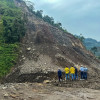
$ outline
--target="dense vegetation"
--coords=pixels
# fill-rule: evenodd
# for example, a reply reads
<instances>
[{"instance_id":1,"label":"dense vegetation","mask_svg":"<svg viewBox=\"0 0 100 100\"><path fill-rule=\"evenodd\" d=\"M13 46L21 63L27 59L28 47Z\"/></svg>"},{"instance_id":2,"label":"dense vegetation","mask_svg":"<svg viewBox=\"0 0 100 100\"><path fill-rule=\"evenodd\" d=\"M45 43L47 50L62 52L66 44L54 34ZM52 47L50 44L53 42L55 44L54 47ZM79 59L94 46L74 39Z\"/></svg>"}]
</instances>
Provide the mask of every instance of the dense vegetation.
<instances>
[{"instance_id":1,"label":"dense vegetation","mask_svg":"<svg viewBox=\"0 0 100 100\"><path fill-rule=\"evenodd\" d=\"M20 16L22 16L21 9L17 8L15 5L13 0L0 0L0 77L2 77L8 73L10 71L11 67L13 67L16 62L18 55L18 48L19 48L18 44L21 39L24 35L25 34L24 19Z\"/></svg>"}]
</instances>

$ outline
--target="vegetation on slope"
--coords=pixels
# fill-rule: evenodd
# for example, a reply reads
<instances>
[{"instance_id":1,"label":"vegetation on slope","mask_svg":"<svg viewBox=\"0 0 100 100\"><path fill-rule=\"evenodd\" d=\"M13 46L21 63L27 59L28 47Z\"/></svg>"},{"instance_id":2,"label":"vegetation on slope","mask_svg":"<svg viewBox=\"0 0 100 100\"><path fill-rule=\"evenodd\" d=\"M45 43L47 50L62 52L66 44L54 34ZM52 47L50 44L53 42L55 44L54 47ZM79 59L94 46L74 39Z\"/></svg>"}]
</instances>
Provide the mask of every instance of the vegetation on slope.
<instances>
[{"instance_id":1,"label":"vegetation on slope","mask_svg":"<svg viewBox=\"0 0 100 100\"><path fill-rule=\"evenodd\" d=\"M79 36L75 35L75 37L79 39L83 44L86 48L86 49L90 51L99 59L100 59L100 42L99 42L94 39L90 38L85 38L84 35L83 37L81 33Z\"/></svg>"},{"instance_id":2,"label":"vegetation on slope","mask_svg":"<svg viewBox=\"0 0 100 100\"><path fill-rule=\"evenodd\" d=\"M0 0L0 77L2 77L7 74L14 65L15 64L18 57L18 48L19 48L18 44L21 39L24 35L25 34L25 30L24 19L22 17L21 9L17 8L15 5L13 0Z\"/></svg>"},{"instance_id":3,"label":"vegetation on slope","mask_svg":"<svg viewBox=\"0 0 100 100\"><path fill-rule=\"evenodd\" d=\"M2 77L6 75L15 64L18 57L18 53L19 45L18 45L20 41L25 34L25 21L24 17L21 16L23 16L20 8L16 7L14 3L14 0L0 0L0 77ZM53 18L48 16L49 15L42 16L43 12L42 10L34 11L34 8L32 3L30 3L28 7L29 11L30 11L34 14L39 18L41 18L46 22L47 22L52 25L56 27L57 27L65 32L68 32L62 28L62 24L60 23L55 23ZM19 2L24 1L22 0L16 0Z\"/></svg>"}]
</instances>

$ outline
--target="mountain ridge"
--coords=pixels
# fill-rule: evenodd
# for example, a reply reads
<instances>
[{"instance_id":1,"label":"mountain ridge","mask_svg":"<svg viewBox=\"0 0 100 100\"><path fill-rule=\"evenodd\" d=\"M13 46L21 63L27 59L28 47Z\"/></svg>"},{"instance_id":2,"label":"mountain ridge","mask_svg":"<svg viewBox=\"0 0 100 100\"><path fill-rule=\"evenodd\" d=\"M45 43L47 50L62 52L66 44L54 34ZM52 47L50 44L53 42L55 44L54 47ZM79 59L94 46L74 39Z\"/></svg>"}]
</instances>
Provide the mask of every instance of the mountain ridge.
<instances>
[{"instance_id":1,"label":"mountain ridge","mask_svg":"<svg viewBox=\"0 0 100 100\"><path fill-rule=\"evenodd\" d=\"M90 45L91 48L95 46L98 47L100 47L100 42L94 39L90 38L85 38L84 43L86 46L86 47Z\"/></svg>"},{"instance_id":2,"label":"mountain ridge","mask_svg":"<svg viewBox=\"0 0 100 100\"><path fill-rule=\"evenodd\" d=\"M100 56L100 48L99 50L100 46L100 42L94 39L90 38L85 38L83 42L83 43L86 47L89 51L90 50L94 47L98 48L97 49L97 51L95 53L96 56Z\"/></svg>"}]
</instances>

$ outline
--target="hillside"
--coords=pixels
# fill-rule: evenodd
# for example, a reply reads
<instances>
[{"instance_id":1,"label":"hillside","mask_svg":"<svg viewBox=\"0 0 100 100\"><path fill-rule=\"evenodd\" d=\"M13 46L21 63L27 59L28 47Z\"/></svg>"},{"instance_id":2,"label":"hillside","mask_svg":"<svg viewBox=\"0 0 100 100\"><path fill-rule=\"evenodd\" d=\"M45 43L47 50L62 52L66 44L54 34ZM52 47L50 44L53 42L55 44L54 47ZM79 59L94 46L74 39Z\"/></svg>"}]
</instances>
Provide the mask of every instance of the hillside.
<instances>
[{"instance_id":1,"label":"hillside","mask_svg":"<svg viewBox=\"0 0 100 100\"><path fill-rule=\"evenodd\" d=\"M82 45L81 41L76 38L71 34L49 24L49 23L42 21L44 20L38 17L33 13L29 10L25 3L26 2L15 0L15 3L17 7L21 7L23 11L21 11L25 14L23 14L26 18L27 19L26 28L27 29L26 33L24 37L21 41L20 46L20 50L19 59L14 70L6 77L5 81L8 82L27 82L25 81L34 82L42 82L47 79L51 79L50 80L55 77L56 77L56 73L58 69L59 68L63 70L63 72L66 65L70 67L72 66L76 66L78 67L81 65L87 66L89 70L89 77L92 78L92 76L97 78L94 79L98 79L99 71L100 67L100 63L91 52L87 51L83 45Z\"/></svg>"},{"instance_id":2,"label":"hillside","mask_svg":"<svg viewBox=\"0 0 100 100\"><path fill-rule=\"evenodd\" d=\"M84 43L86 46L87 47L90 49L91 48L95 46L98 47L100 47L100 42L96 41L95 39L89 38L85 38Z\"/></svg>"},{"instance_id":3,"label":"hillside","mask_svg":"<svg viewBox=\"0 0 100 100\"><path fill-rule=\"evenodd\" d=\"M100 56L100 48L99 50L100 46L100 42L99 42L94 39L89 38L85 38L84 40L84 44L88 50L90 50L92 49L90 48L97 47L97 49L96 56Z\"/></svg>"},{"instance_id":4,"label":"hillside","mask_svg":"<svg viewBox=\"0 0 100 100\"><path fill-rule=\"evenodd\" d=\"M66 100L66 98L69 100L100 100L100 61L96 59L96 58L91 52L87 51L82 42L70 33L69 33L61 28L61 27L57 25L61 23L56 24L51 22L49 23L39 16L37 16L35 12L31 10L32 6L31 7L26 5L26 3L22 0L0 0L0 78L2 78L0 86L0 100L62 100ZM78 73L79 79L74 81L71 80L65 81L65 76L64 69L66 65L70 68L72 66L76 66L79 71L80 65L86 66L88 69L88 79L86 80L80 80L80 70ZM58 81L57 72L59 68L63 71L63 78L60 84ZM1 11L5 11L2 14Z\"/></svg>"},{"instance_id":5,"label":"hillside","mask_svg":"<svg viewBox=\"0 0 100 100\"><path fill-rule=\"evenodd\" d=\"M20 8L16 7L13 1L14 0L0 0L0 79L6 75L6 74L10 72L11 68L15 65L18 58L19 42L24 35L25 31L24 25L23 21L24 23L24 19L22 17L22 13Z\"/></svg>"}]
</instances>

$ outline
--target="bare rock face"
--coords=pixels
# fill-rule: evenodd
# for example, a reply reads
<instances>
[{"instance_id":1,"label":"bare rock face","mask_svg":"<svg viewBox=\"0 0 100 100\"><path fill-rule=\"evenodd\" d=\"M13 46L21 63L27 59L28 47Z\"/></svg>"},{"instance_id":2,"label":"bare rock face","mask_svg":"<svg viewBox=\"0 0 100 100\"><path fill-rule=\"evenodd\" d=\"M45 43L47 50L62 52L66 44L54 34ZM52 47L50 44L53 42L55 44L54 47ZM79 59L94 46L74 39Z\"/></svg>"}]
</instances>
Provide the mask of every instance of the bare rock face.
<instances>
[{"instance_id":1,"label":"bare rock face","mask_svg":"<svg viewBox=\"0 0 100 100\"><path fill-rule=\"evenodd\" d=\"M99 75L100 67L100 61L99 61L95 58L93 54L86 50L82 43L76 38L71 34L67 32L65 32L55 27L54 27L41 19L37 17L28 10L27 6L23 3L18 2L18 0L15 0L15 4L19 7L23 7L23 12L27 17L28 21L26 25L27 29L26 35L25 36L21 42L20 46L21 48L20 57L15 69L14 70L13 72L9 74L5 80L7 82L19 82L32 81L32 80L36 81L40 81L40 82L45 80L52 79L52 77L56 76L58 68L60 68L63 72L66 65L69 67L74 66L76 66L77 67L81 65L87 66L89 70L89 75L92 76L96 77Z\"/></svg>"}]
</instances>

